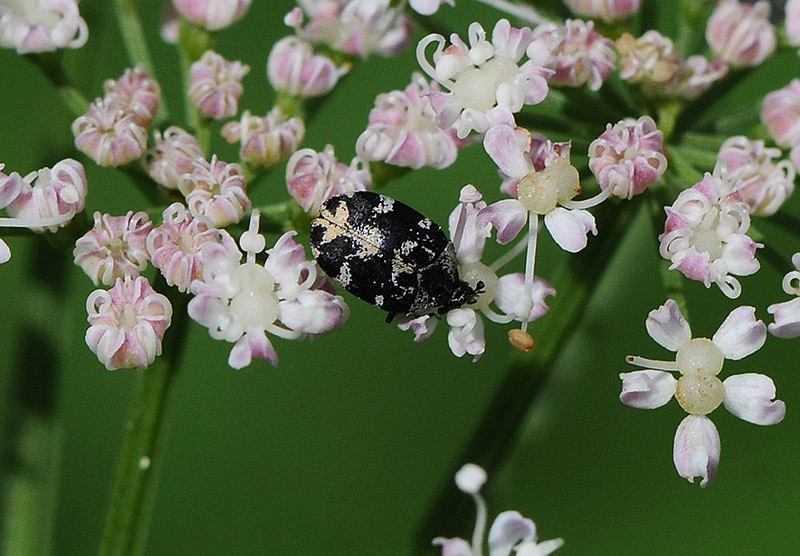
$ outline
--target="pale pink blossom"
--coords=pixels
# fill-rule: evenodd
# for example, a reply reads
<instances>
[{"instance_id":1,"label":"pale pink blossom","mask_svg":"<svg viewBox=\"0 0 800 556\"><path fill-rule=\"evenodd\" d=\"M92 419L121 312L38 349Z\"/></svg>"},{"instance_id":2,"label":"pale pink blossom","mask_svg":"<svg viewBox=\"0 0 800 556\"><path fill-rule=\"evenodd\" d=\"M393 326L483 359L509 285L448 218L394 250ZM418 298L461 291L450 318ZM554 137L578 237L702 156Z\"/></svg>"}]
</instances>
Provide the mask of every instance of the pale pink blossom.
<instances>
[{"instance_id":1,"label":"pale pink blossom","mask_svg":"<svg viewBox=\"0 0 800 556\"><path fill-rule=\"evenodd\" d=\"M721 405L738 417L754 424L769 425L782 421L785 414L785 402L775 399L775 386L770 378L762 374L750 373L730 376L723 381L717 376L722 370L725 359L739 360L763 347L766 337L766 327L762 321L756 319L754 307L742 306L731 311L710 340L706 338L693 338L690 327L674 300L669 299L659 309L651 311L646 322L649 335L663 347L676 353L675 361L660 361L634 356L627 356L627 362L646 368L642 370L620 374L622 385L620 400L631 407L646 409L661 407L674 397L680 406L689 414L681 423L676 432L673 449L673 460L679 475L692 482L696 476L701 478L701 486L706 486L716 475L720 454L720 440L715 425L705 416ZM681 375L676 380L674 373Z\"/></svg>"},{"instance_id":2,"label":"pale pink blossom","mask_svg":"<svg viewBox=\"0 0 800 556\"><path fill-rule=\"evenodd\" d=\"M250 68L238 61L229 61L215 52L209 50L204 53L202 57L191 65L190 69L188 97L202 115L210 119L219 120L233 116L238 112L238 100L243 91L242 79L248 73Z\"/></svg>"},{"instance_id":3,"label":"pale pink blossom","mask_svg":"<svg viewBox=\"0 0 800 556\"><path fill-rule=\"evenodd\" d=\"M577 19L567 19L562 26L554 23L542 23L534 29L531 43L527 49L527 54L530 59L556 72L549 78L549 84L573 87L579 87L586 84L592 90L598 90L608 75L615 69L616 55L613 42L596 32L592 21L585 22Z\"/></svg>"},{"instance_id":4,"label":"pale pink blossom","mask_svg":"<svg viewBox=\"0 0 800 556\"><path fill-rule=\"evenodd\" d=\"M792 257L792 262L794 269L785 275L782 282L782 287L785 293L796 296L792 299L785 302L770 305L767 309L767 312L774 315L774 322L768 325L768 329L774 336L782 338L794 338L800 336L800 253L795 253Z\"/></svg>"},{"instance_id":5,"label":"pale pink blossom","mask_svg":"<svg viewBox=\"0 0 800 556\"><path fill-rule=\"evenodd\" d=\"M201 279L206 259L218 256L220 251L238 261L241 255L234 239L226 230L216 228L209 219L203 216L193 217L181 203L174 203L164 210L162 223L151 230L146 239L146 248L152 263L161 273L169 286L175 286L181 292L187 291L193 281Z\"/></svg>"},{"instance_id":6,"label":"pale pink blossom","mask_svg":"<svg viewBox=\"0 0 800 556\"><path fill-rule=\"evenodd\" d=\"M137 124L143 127L149 127L153 122L161 103L161 89L158 83L146 72L142 66L138 65L133 68L127 68L119 79L115 80L109 79L104 82L104 99L116 106L126 115L132 115Z\"/></svg>"},{"instance_id":7,"label":"pale pink blossom","mask_svg":"<svg viewBox=\"0 0 800 556\"><path fill-rule=\"evenodd\" d=\"M212 338L234 343L227 363L236 370L249 365L253 357L265 359L276 366L278 361L277 354L267 334L287 339L298 340L315 337L340 327L349 315L349 309L341 297L331 293L329 280L323 277L315 262L306 260L304 248L293 240L294 231L287 232L279 238L272 249L266 250L268 257L263 265L256 263L256 254L265 251L266 238L258 234L259 212L253 210L249 230L240 237L240 245L245 254L245 263L221 250L206 260L201 279L193 281L191 288L194 295L188 306L189 316L207 328Z\"/></svg>"},{"instance_id":8,"label":"pale pink blossom","mask_svg":"<svg viewBox=\"0 0 800 556\"><path fill-rule=\"evenodd\" d=\"M282 38L274 44L268 58L267 65L267 72L270 84L277 90L301 98L307 98L325 95L333 89L340 77L349 71L349 65L338 66L328 57L322 54L314 54L311 44L293 36Z\"/></svg>"},{"instance_id":9,"label":"pale pink blossom","mask_svg":"<svg viewBox=\"0 0 800 556\"><path fill-rule=\"evenodd\" d=\"M307 214L316 215L324 201L334 196L355 191L363 191L372 187L371 176L363 160L355 156L349 165L337 161L332 144L327 146L320 153L312 149L302 149L294 153L289 159L286 170L287 189Z\"/></svg>"},{"instance_id":10,"label":"pale pink blossom","mask_svg":"<svg viewBox=\"0 0 800 556\"><path fill-rule=\"evenodd\" d=\"M84 338L88 346L108 370L137 367L142 368L149 366L162 351L162 338L171 321L172 309L168 299L154 290L145 278L140 276L135 278L117 279L115 285L109 290L98 289L90 294L86 303L89 327Z\"/></svg>"},{"instance_id":11,"label":"pale pink blossom","mask_svg":"<svg viewBox=\"0 0 800 556\"><path fill-rule=\"evenodd\" d=\"M461 142L457 138L454 128L443 130L436 125L435 114L427 97L429 91L438 89L438 84L431 85L420 74L416 73L412 77L412 82L402 91L393 91L378 95L375 101L375 107L370 111L367 129L359 137L356 143L356 151L361 158L370 161L383 161L396 166L415 168L430 166L437 169L445 168L454 162Z\"/></svg>"},{"instance_id":12,"label":"pale pink blossom","mask_svg":"<svg viewBox=\"0 0 800 556\"><path fill-rule=\"evenodd\" d=\"M243 17L249 8L252 0L172 0L173 5L180 15L193 23L210 31L217 31L229 26Z\"/></svg>"},{"instance_id":13,"label":"pale pink blossom","mask_svg":"<svg viewBox=\"0 0 800 556\"><path fill-rule=\"evenodd\" d=\"M67 158L57 163L51 168L46 167L22 177L23 184L12 202L5 208L14 221L3 225L25 226L35 231L47 230L53 232L67 224L75 215L83 210L87 193L87 180L83 166L76 160Z\"/></svg>"},{"instance_id":14,"label":"pale pink blossom","mask_svg":"<svg viewBox=\"0 0 800 556\"><path fill-rule=\"evenodd\" d=\"M719 178L706 173L702 181L680 193L673 205L665 208L667 215L664 232L659 235L660 255L671 262L670 269L677 269L688 278L702 282L707 287L715 283L727 297L736 298L741 294L741 285L734 275L745 276L755 273L761 267L755 256L755 250L763 245L753 241L747 234L750 225L749 206L743 202L720 199L720 192L724 188Z\"/></svg>"},{"instance_id":15,"label":"pale pink blossom","mask_svg":"<svg viewBox=\"0 0 800 556\"><path fill-rule=\"evenodd\" d=\"M482 134L495 125L514 125L513 114L520 111L523 106L541 103L548 94L547 79L553 74L552 70L540 66L529 60L522 62L532 38L531 28L513 28L505 18L495 24L490 42L482 26L476 22L469 25L467 45L457 34L451 35L448 47L443 36L434 33L422 38L417 47L417 59L422 69L446 91L431 91L428 96L436 116L436 123L444 130L454 125L459 138L465 138L472 130ZM431 64L427 57L427 47L432 44L436 45Z\"/></svg>"},{"instance_id":16,"label":"pale pink blossom","mask_svg":"<svg viewBox=\"0 0 800 556\"><path fill-rule=\"evenodd\" d=\"M245 179L242 168L237 164L224 162L213 155L211 161L201 160L193 161L193 172L184 174L179 178L179 189L185 197L187 207L193 216L207 216L216 227L220 228L241 220L246 212L250 210L252 205L248 196Z\"/></svg>"},{"instance_id":17,"label":"pale pink blossom","mask_svg":"<svg viewBox=\"0 0 800 556\"><path fill-rule=\"evenodd\" d=\"M103 99L98 99L90 105L86 114L76 119L72 125L76 148L87 155L99 165L107 167L118 167L141 158L147 146L147 129L138 123L134 114L127 114L114 102Z\"/></svg>"},{"instance_id":18,"label":"pale pink blossom","mask_svg":"<svg viewBox=\"0 0 800 556\"><path fill-rule=\"evenodd\" d=\"M158 131L154 132L155 144L146 154L144 162L149 175L159 184L168 189L177 189L181 175L191 173L194 169L194 163L206 158L195 137L177 126L171 126L162 133Z\"/></svg>"},{"instance_id":19,"label":"pale pink blossom","mask_svg":"<svg viewBox=\"0 0 800 556\"><path fill-rule=\"evenodd\" d=\"M9 175L3 174L5 163L0 163L0 209L4 209L16 199L22 191L25 186L23 179L17 172L13 172ZM0 265L11 259L11 251L7 243L0 238ZM0 227L6 227L10 219L0 218Z\"/></svg>"},{"instance_id":20,"label":"pale pink blossom","mask_svg":"<svg viewBox=\"0 0 800 556\"><path fill-rule=\"evenodd\" d=\"M19 54L35 53L52 51L62 48L81 48L88 40L88 28L84 19L80 16L77 0L9 0L0 2L0 47L15 48Z\"/></svg>"},{"instance_id":21,"label":"pale pink blossom","mask_svg":"<svg viewBox=\"0 0 800 556\"><path fill-rule=\"evenodd\" d=\"M285 23L294 28L298 38L314 43L322 43L333 49L355 56L366 57L373 52L386 56L394 55L406 49L413 31L413 21L401 11L390 5L390 0L300 0L300 6L293 9L285 18ZM304 21L306 14L309 19Z\"/></svg>"},{"instance_id":22,"label":"pale pink blossom","mask_svg":"<svg viewBox=\"0 0 800 556\"><path fill-rule=\"evenodd\" d=\"M568 7L575 13L579 15L591 18L599 18L606 22L616 21L630 16L638 12L641 4L641 0L564 0Z\"/></svg>"},{"instance_id":23,"label":"pale pink blossom","mask_svg":"<svg viewBox=\"0 0 800 556\"><path fill-rule=\"evenodd\" d=\"M678 73L682 60L682 56L675 46L672 40L655 30L649 30L640 37L636 38L625 32L616 42L616 46L621 56L620 65L620 77L632 83L665 83L673 79Z\"/></svg>"},{"instance_id":24,"label":"pale pink blossom","mask_svg":"<svg viewBox=\"0 0 800 556\"><path fill-rule=\"evenodd\" d=\"M94 222L93 228L77 240L73 252L75 264L81 267L95 285L102 284L108 286L113 285L117 278L136 278L147 266L149 257L146 245L148 235L152 229L152 223L146 213L129 211L125 216L113 216L96 211L93 216Z\"/></svg>"},{"instance_id":25,"label":"pale pink blossom","mask_svg":"<svg viewBox=\"0 0 800 556\"><path fill-rule=\"evenodd\" d=\"M762 0L752 4L745 4L737 0L721 0L713 12L707 23L705 37L715 55L733 67L754 66L759 64L774 52L777 43L774 28L769 21L770 5L768 1Z\"/></svg>"},{"instance_id":26,"label":"pale pink blossom","mask_svg":"<svg viewBox=\"0 0 800 556\"><path fill-rule=\"evenodd\" d=\"M727 76L729 69L727 64L722 60L717 59L710 61L702 55L695 55L681 61L678 71L669 79L663 82L646 81L642 83L642 91L647 95L653 98L658 97L675 97L690 100L694 100L707 90L716 82Z\"/></svg>"},{"instance_id":27,"label":"pale pink blossom","mask_svg":"<svg viewBox=\"0 0 800 556\"><path fill-rule=\"evenodd\" d=\"M242 160L254 166L269 167L287 158L297 150L305 135L305 126L302 119L298 117L287 117L280 107L276 106L263 117L255 116L248 111L244 111L239 121L228 122L221 130L223 137L230 143L240 142L239 156Z\"/></svg>"},{"instance_id":28,"label":"pale pink blossom","mask_svg":"<svg viewBox=\"0 0 800 556\"><path fill-rule=\"evenodd\" d=\"M606 130L589 145L589 168L595 176L601 188L610 190L612 195L628 199L659 182L667 167L667 162L663 146L663 134L650 116L643 116L638 119L627 118L613 125L607 124Z\"/></svg>"},{"instance_id":29,"label":"pale pink blossom","mask_svg":"<svg viewBox=\"0 0 800 556\"><path fill-rule=\"evenodd\" d=\"M778 90L768 93L763 100L761 114L761 121L766 125L770 135L779 146L786 147L794 147L800 144L800 79L793 79L788 85Z\"/></svg>"},{"instance_id":30,"label":"pale pink blossom","mask_svg":"<svg viewBox=\"0 0 800 556\"><path fill-rule=\"evenodd\" d=\"M560 538L539 542L535 523L514 510L507 510L497 515L489 530L488 539L489 556L508 556L513 553L520 556L548 556L563 545L564 541ZM439 537L433 539L433 545L442 547L442 556L474 556L483 554L483 547L487 517L487 505L480 491L487 478L485 470L475 464L464 464L455 475L456 486L463 492L471 496L476 506L476 520L471 544L464 539Z\"/></svg>"},{"instance_id":31,"label":"pale pink blossom","mask_svg":"<svg viewBox=\"0 0 800 556\"><path fill-rule=\"evenodd\" d=\"M773 161L782 155L780 149L766 147L762 140L752 141L743 136L734 136L724 142L718 154L714 174L720 177L723 188L720 194L723 198L744 201L750 208L752 214L766 216L774 214L794 191L795 168L789 160Z\"/></svg>"},{"instance_id":32,"label":"pale pink blossom","mask_svg":"<svg viewBox=\"0 0 800 556\"><path fill-rule=\"evenodd\" d=\"M545 225L556 243L563 249L570 252L578 252L587 245L589 232L597 234L594 217L586 209L598 204L610 195L610 189L584 201L572 201L581 191L577 169L569 163L569 148L564 149L545 146L545 151L555 156L546 157L545 166L540 172L535 169L534 162L528 155L532 138L527 130L505 126L496 126L488 131L484 139L484 146L504 175L517 180L515 186L506 186L505 191L513 193L515 198L499 201L482 210L481 220L492 224L498 230L497 241L502 244L510 243L527 224L533 237L538 233L538 218L543 215Z\"/></svg>"}]
</instances>

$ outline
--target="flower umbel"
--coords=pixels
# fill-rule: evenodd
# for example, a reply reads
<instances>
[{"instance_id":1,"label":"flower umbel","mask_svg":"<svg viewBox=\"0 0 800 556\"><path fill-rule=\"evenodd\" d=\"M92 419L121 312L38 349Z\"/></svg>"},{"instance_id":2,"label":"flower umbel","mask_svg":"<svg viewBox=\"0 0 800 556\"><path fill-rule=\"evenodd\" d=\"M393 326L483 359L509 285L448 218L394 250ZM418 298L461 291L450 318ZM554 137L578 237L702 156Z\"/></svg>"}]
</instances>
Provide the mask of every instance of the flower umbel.
<instances>
[{"instance_id":1,"label":"flower umbel","mask_svg":"<svg viewBox=\"0 0 800 556\"><path fill-rule=\"evenodd\" d=\"M675 435L673 458L678 474L691 482L696 476L701 478L701 486L706 486L716 475L720 454L720 442L716 427L706 415L722 404L737 417L755 424L766 425L779 423L785 415L785 403L775 399L775 386L770 378L762 374L750 373L730 376L723 381L718 378L725 359L738 360L760 349L766 339L766 326L762 321L756 320L754 307L741 306L731 312L710 340L706 338L692 338L690 327L674 300L669 299L659 309L651 311L646 322L648 333L656 342L677 355L674 361L659 361L628 355L627 362L647 368L629 373L621 373L622 387L620 399L624 404L637 408L651 409L664 405L673 397L689 415L682 421ZM678 373L680 377L675 379L672 373Z\"/></svg>"}]
</instances>

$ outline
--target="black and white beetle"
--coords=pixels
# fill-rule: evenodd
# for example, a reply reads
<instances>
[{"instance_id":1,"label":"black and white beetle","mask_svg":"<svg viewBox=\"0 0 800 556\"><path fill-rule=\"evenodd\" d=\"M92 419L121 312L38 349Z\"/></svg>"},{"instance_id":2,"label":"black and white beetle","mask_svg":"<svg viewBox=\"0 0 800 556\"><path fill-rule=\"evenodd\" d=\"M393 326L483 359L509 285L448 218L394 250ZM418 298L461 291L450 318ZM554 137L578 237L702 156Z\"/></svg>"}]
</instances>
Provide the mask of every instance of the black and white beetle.
<instances>
[{"instance_id":1,"label":"black and white beetle","mask_svg":"<svg viewBox=\"0 0 800 556\"><path fill-rule=\"evenodd\" d=\"M311 223L310 236L312 252L320 267L333 279L354 295L388 312L387 323L398 313L414 317L434 313L443 314L452 309L475 302L483 287L480 281L475 289L459 277L455 248L439 226L412 208L398 201L372 191L361 191L332 197L323 204L318 215Z\"/></svg>"}]
</instances>

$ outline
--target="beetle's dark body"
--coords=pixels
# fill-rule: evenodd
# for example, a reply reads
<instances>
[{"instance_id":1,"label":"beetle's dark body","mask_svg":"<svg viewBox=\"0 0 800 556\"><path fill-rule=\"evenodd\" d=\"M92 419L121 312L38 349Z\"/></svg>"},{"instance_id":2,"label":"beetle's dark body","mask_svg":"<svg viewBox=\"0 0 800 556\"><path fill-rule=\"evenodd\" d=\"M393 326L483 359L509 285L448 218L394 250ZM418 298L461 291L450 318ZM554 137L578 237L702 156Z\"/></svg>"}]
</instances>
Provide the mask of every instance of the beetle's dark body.
<instances>
[{"instance_id":1,"label":"beetle's dark body","mask_svg":"<svg viewBox=\"0 0 800 556\"><path fill-rule=\"evenodd\" d=\"M436 312L440 314L474 301L479 292L459 277L457 259L453 245L439 226L412 208L388 197L370 191L361 191L331 198L322 205L320 213L311 223L311 240L312 252L321 268L332 278L354 295L388 312L388 322L397 314L404 314L414 317Z\"/></svg>"}]
</instances>

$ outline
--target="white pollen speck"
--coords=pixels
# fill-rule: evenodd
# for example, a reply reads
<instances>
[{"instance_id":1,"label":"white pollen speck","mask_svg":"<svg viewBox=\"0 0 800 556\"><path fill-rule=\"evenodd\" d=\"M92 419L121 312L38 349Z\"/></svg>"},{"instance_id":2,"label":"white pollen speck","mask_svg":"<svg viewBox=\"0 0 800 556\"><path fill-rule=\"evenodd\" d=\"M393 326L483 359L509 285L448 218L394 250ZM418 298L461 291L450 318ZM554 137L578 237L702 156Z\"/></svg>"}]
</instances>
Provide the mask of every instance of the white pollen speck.
<instances>
[{"instance_id":1,"label":"white pollen speck","mask_svg":"<svg viewBox=\"0 0 800 556\"><path fill-rule=\"evenodd\" d=\"M430 229L432 223L429 219L425 218L418 223L418 226L423 229Z\"/></svg>"},{"instance_id":2,"label":"white pollen speck","mask_svg":"<svg viewBox=\"0 0 800 556\"><path fill-rule=\"evenodd\" d=\"M381 295L377 295L375 298L375 305L378 307L382 307L384 301L384 297Z\"/></svg>"},{"instance_id":3,"label":"white pollen speck","mask_svg":"<svg viewBox=\"0 0 800 556\"><path fill-rule=\"evenodd\" d=\"M384 197L380 204L375 207L374 211L378 213L387 213L393 211L393 206L394 200L388 197Z\"/></svg>"},{"instance_id":4,"label":"white pollen speck","mask_svg":"<svg viewBox=\"0 0 800 556\"><path fill-rule=\"evenodd\" d=\"M142 456L139 460L139 466L141 470L146 470L150 468L151 462L150 458L146 456Z\"/></svg>"},{"instance_id":5,"label":"white pollen speck","mask_svg":"<svg viewBox=\"0 0 800 556\"><path fill-rule=\"evenodd\" d=\"M340 270L339 275L337 279L344 287L348 286L351 280L351 275L349 266L347 262L342 264Z\"/></svg>"}]
</instances>

